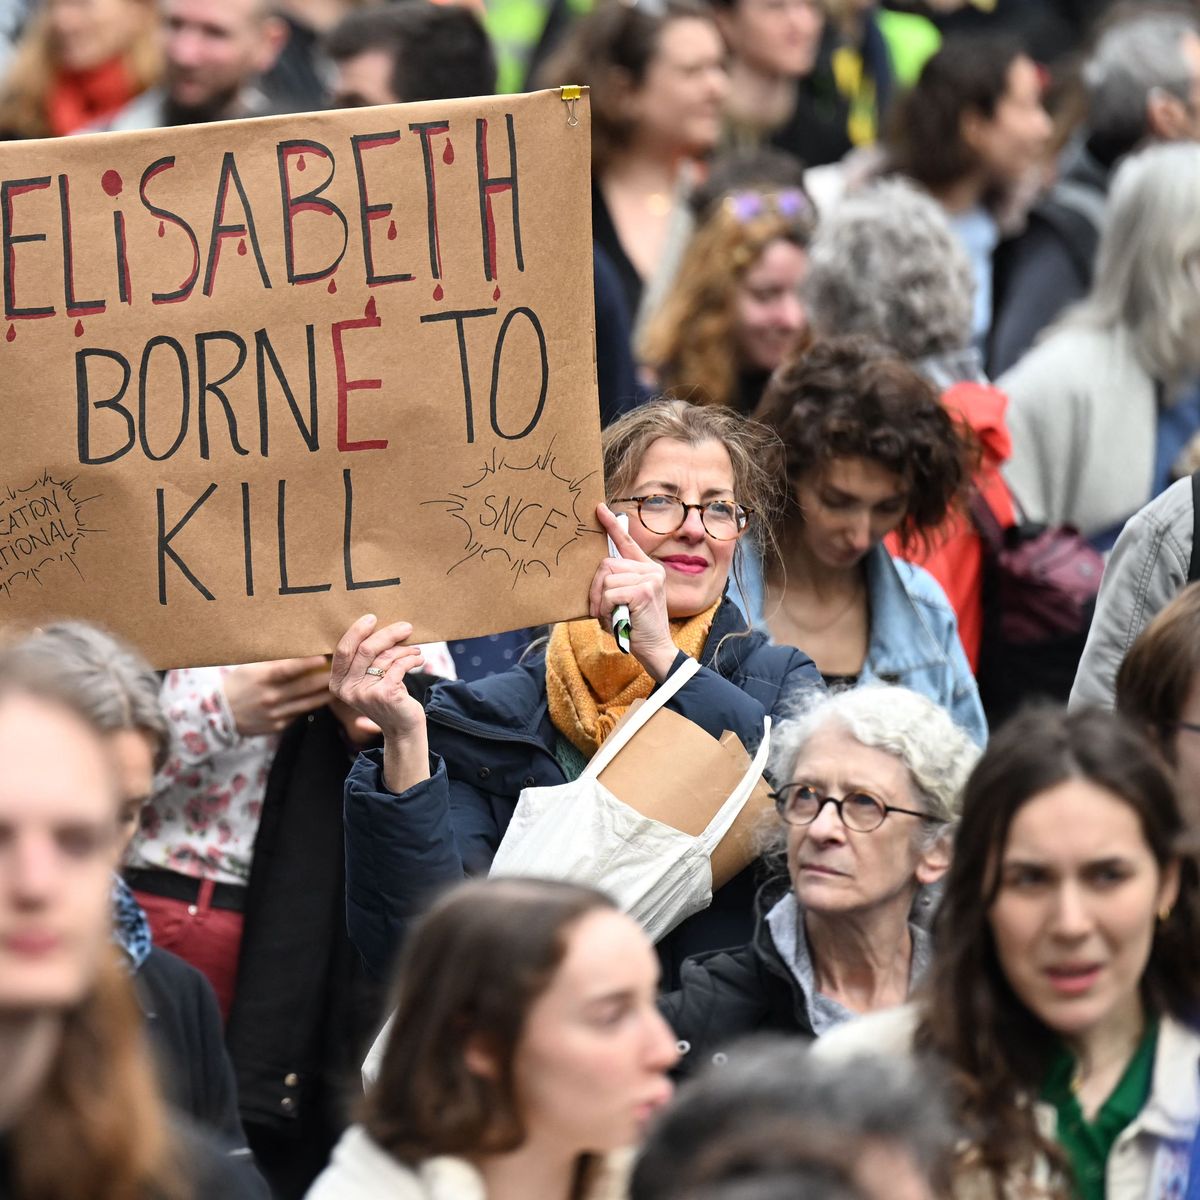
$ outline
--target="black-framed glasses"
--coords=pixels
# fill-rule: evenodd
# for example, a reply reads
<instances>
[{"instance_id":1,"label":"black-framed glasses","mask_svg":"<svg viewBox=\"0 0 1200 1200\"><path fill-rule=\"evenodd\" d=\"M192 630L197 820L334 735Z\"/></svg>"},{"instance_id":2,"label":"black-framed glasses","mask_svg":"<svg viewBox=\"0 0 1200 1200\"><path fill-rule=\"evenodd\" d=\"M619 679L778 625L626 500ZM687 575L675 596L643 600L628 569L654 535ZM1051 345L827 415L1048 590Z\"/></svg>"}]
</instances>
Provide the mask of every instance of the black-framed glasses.
<instances>
[{"instance_id":1,"label":"black-framed glasses","mask_svg":"<svg viewBox=\"0 0 1200 1200\"><path fill-rule=\"evenodd\" d=\"M799 826L813 824L826 804L833 804L843 824L847 829L862 833L872 832L880 827L890 813L898 813L941 824L946 822L930 814L887 804L866 792L857 791L840 798L822 795L816 787L802 783L792 783L771 794L780 817L787 823Z\"/></svg>"},{"instance_id":2,"label":"black-framed glasses","mask_svg":"<svg viewBox=\"0 0 1200 1200\"><path fill-rule=\"evenodd\" d=\"M730 499L713 500L698 504L687 504L677 497L663 494L652 494L644 496L613 499L612 503L636 504L638 518L645 528L654 534L669 535L681 528L692 510L699 511L703 527L716 540L734 540L744 532L754 511Z\"/></svg>"}]
</instances>

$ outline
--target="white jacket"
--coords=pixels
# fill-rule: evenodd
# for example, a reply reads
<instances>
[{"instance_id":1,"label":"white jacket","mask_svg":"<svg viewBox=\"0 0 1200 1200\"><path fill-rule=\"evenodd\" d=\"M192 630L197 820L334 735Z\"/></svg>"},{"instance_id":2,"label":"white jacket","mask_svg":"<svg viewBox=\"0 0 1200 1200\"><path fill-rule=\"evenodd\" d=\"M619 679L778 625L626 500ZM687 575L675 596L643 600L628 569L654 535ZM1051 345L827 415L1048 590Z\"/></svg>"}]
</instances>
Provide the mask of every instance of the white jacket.
<instances>
[{"instance_id":1,"label":"white jacket","mask_svg":"<svg viewBox=\"0 0 1200 1200\"><path fill-rule=\"evenodd\" d=\"M335 1148L330 1162L306 1194L306 1200L487 1200L483 1179L474 1166L460 1158L445 1156L431 1158L412 1168L405 1166L375 1143L360 1125L348 1128ZM624 1195L629 1159L624 1155L609 1156L587 1195L587 1200L620 1200Z\"/></svg>"},{"instance_id":2,"label":"white jacket","mask_svg":"<svg viewBox=\"0 0 1200 1200\"><path fill-rule=\"evenodd\" d=\"M1185 1194L1191 1145L1200 1124L1200 1032L1165 1016L1160 1023L1149 1099L1139 1114L1119 1135L1107 1160L1105 1200L1177 1200ZM910 1055L917 1021L917 1006L911 1004L865 1016L838 1027L813 1044L811 1054L831 1062L842 1062L862 1054ZM955 1200L971 1200L992 1195L986 1181L966 1176L955 1186ZM1051 1105L1037 1101L1035 1108L1038 1125L1047 1139L1055 1137L1056 1113ZM1032 1192L1013 1190L1012 1195L1037 1196L1037 1177Z\"/></svg>"}]
</instances>

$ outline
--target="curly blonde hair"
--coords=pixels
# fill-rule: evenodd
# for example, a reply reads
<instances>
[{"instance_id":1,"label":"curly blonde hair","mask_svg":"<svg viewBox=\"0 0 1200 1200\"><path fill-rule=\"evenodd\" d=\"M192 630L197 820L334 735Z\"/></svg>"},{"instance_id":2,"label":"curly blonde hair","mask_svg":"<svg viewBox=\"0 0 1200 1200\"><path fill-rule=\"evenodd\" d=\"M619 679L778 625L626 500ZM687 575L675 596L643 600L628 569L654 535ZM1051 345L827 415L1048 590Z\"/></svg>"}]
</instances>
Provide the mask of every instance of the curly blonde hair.
<instances>
[{"instance_id":1,"label":"curly blonde hair","mask_svg":"<svg viewBox=\"0 0 1200 1200\"><path fill-rule=\"evenodd\" d=\"M736 294L743 277L773 241L783 240L805 249L814 230L811 216L786 216L768 206L750 220L741 220L728 198L694 234L686 250L671 292L646 328L639 349L639 359L657 371L658 385L665 394L701 405L735 406L739 360L735 342Z\"/></svg>"}]
</instances>

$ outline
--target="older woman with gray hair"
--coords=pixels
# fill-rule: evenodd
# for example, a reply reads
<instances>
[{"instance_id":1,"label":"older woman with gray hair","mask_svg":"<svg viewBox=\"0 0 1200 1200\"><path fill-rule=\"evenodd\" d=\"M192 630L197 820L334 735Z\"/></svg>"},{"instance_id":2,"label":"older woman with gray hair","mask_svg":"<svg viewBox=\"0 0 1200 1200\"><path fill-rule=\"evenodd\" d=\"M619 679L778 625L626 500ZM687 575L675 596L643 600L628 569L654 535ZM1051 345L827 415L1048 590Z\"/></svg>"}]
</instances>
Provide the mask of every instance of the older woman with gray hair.
<instances>
[{"instance_id":1,"label":"older woman with gray hair","mask_svg":"<svg viewBox=\"0 0 1200 1200\"><path fill-rule=\"evenodd\" d=\"M159 699L160 683L157 674L137 651L95 626L79 621L64 621L39 629L21 642L21 651L48 658L55 672L66 676L96 729L105 735L118 772L121 793L119 815L122 846L127 849L138 827L141 808L150 798L155 772L163 766L170 748L170 729Z\"/></svg>"},{"instance_id":2,"label":"older woman with gray hair","mask_svg":"<svg viewBox=\"0 0 1200 1200\"><path fill-rule=\"evenodd\" d=\"M1028 519L1041 523L1076 525L1101 552L1111 548L1126 519L1192 467L1187 453L1200 427L1200 246L1200 145L1185 143L1154 146L1124 161L1113 182L1092 290L999 383L1011 399L1009 422L1014 442L1007 478Z\"/></svg>"},{"instance_id":3,"label":"older woman with gray hair","mask_svg":"<svg viewBox=\"0 0 1200 1200\"><path fill-rule=\"evenodd\" d=\"M760 891L756 932L749 944L697 956L683 963L680 988L661 997L660 1007L679 1038L684 1073L719 1054L733 1038L759 1030L818 1036L857 1014L902 1004L930 961L928 936L914 916L948 867L960 793L979 751L939 705L912 691L877 684L821 698L792 723L776 732L774 778L788 780L774 796L781 822L774 835L787 869Z\"/></svg>"},{"instance_id":4,"label":"older woman with gray hair","mask_svg":"<svg viewBox=\"0 0 1200 1200\"><path fill-rule=\"evenodd\" d=\"M893 177L846 196L823 220L810 243L808 275L803 289L813 331L824 336L863 334L879 340L942 387L959 380L983 378L981 355L972 344L971 325L974 284L969 260L938 202L906 181Z\"/></svg>"}]
</instances>

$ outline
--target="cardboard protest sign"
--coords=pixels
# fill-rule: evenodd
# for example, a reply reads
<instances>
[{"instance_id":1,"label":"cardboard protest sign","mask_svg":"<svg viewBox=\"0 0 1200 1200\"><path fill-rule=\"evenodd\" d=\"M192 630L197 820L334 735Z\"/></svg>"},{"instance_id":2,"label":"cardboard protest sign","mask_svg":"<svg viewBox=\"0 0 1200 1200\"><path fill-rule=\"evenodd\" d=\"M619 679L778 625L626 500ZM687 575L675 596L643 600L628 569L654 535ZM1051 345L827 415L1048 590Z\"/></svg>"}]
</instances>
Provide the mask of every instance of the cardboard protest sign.
<instances>
[{"instance_id":1,"label":"cardboard protest sign","mask_svg":"<svg viewBox=\"0 0 1200 1200\"><path fill-rule=\"evenodd\" d=\"M0 146L0 230L4 313L0 329L0 619L91 618L135 642L159 667L234 662L325 651L363 611L414 622L417 640L469 636L584 615L588 584L604 546L593 517L602 493L594 353L587 106L555 92L397 106Z\"/></svg>"}]
</instances>

